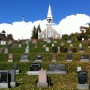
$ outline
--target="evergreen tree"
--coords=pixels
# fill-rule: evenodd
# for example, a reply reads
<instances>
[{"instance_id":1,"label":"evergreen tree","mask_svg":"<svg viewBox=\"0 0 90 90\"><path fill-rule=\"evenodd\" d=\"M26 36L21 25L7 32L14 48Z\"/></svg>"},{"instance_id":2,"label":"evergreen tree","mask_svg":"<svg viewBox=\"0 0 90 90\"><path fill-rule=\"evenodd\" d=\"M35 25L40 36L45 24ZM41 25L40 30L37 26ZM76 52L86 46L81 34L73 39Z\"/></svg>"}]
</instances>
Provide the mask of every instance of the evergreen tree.
<instances>
[{"instance_id":1,"label":"evergreen tree","mask_svg":"<svg viewBox=\"0 0 90 90\"><path fill-rule=\"evenodd\" d=\"M34 25L32 32L31 40L32 39L38 39L38 35L36 27Z\"/></svg>"}]
</instances>

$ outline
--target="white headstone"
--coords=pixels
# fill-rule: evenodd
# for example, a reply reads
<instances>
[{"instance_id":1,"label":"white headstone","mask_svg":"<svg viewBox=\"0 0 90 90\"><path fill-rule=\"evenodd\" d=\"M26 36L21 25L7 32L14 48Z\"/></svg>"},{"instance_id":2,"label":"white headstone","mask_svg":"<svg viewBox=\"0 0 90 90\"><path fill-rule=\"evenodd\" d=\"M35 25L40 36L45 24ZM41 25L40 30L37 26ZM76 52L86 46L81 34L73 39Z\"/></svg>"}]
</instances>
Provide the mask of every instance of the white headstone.
<instances>
[{"instance_id":1,"label":"white headstone","mask_svg":"<svg viewBox=\"0 0 90 90\"><path fill-rule=\"evenodd\" d=\"M79 46L79 48L82 48L82 43L80 43Z\"/></svg>"},{"instance_id":2,"label":"white headstone","mask_svg":"<svg viewBox=\"0 0 90 90\"><path fill-rule=\"evenodd\" d=\"M81 67L77 67L77 72L81 71L82 70Z\"/></svg>"},{"instance_id":3,"label":"white headstone","mask_svg":"<svg viewBox=\"0 0 90 90\"><path fill-rule=\"evenodd\" d=\"M52 44L52 47L54 47L54 44Z\"/></svg>"},{"instance_id":4,"label":"white headstone","mask_svg":"<svg viewBox=\"0 0 90 90\"><path fill-rule=\"evenodd\" d=\"M46 51L49 51L49 47L46 47Z\"/></svg>"}]
</instances>

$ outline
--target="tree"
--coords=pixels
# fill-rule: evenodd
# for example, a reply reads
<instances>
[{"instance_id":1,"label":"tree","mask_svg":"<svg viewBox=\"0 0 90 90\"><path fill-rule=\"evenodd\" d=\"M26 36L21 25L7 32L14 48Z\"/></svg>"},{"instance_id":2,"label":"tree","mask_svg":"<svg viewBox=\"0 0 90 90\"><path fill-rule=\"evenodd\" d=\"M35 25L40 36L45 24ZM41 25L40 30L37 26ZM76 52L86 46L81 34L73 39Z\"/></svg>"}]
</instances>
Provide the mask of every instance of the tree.
<instances>
[{"instance_id":1,"label":"tree","mask_svg":"<svg viewBox=\"0 0 90 90\"><path fill-rule=\"evenodd\" d=\"M7 40L13 40L13 35L12 34L8 34L7 36Z\"/></svg>"},{"instance_id":2,"label":"tree","mask_svg":"<svg viewBox=\"0 0 90 90\"><path fill-rule=\"evenodd\" d=\"M42 32L41 31L40 23L37 28L35 26L33 27L31 39L38 39L38 33Z\"/></svg>"},{"instance_id":3,"label":"tree","mask_svg":"<svg viewBox=\"0 0 90 90\"><path fill-rule=\"evenodd\" d=\"M32 32L31 40L32 39L38 39L38 35L36 27L34 25Z\"/></svg>"}]
</instances>

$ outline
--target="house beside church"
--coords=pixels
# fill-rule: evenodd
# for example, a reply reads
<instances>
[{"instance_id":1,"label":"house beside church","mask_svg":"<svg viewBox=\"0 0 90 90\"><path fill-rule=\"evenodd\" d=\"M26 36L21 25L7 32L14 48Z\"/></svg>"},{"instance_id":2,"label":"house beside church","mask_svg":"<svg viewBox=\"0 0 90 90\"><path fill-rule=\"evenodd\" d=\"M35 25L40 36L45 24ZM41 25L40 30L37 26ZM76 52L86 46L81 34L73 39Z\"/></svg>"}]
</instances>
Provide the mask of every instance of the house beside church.
<instances>
[{"instance_id":1,"label":"house beside church","mask_svg":"<svg viewBox=\"0 0 90 90\"><path fill-rule=\"evenodd\" d=\"M39 34L39 39L60 39L60 34L52 27L54 26L52 13L50 4L49 7L47 16L47 20L46 29Z\"/></svg>"}]
</instances>

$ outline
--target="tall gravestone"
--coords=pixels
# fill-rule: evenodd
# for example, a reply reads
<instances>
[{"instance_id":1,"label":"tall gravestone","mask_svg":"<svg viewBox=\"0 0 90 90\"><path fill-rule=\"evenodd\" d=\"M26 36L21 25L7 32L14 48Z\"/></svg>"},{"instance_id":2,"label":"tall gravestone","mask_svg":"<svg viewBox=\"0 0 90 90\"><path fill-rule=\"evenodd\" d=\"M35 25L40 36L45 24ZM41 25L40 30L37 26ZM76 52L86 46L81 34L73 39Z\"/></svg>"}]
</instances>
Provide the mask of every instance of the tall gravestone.
<instances>
[{"instance_id":1,"label":"tall gravestone","mask_svg":"<svg viewBox=\"0 0 90 90\"><path fill-rule=\"evenodd\" d=\"M57 52L60 53L60 47L57 47Z\"/></svg>"},{"instance_id":2,"label":"tall gravestone","mask_svg":"<svg viewBox=\"0 0 90 90\"><path fill-rule=\"evenodd\" d=\"M25 49L25 53L29 53L29 45L28 43Z\"/></svg>"},{"instance_id":3,"label":"tall gravestone","mask_svg":"<svg viewBox=\"0 0 90 90\"><path fill-rule=\"evenodd\" d=\"M15 72L15 70L0 70L0 88L12 88L16 87Z\"/></svg>"},{"instance_id":4,"label":"tall gravestone","mask_svg":"<svg viewBox=\"0 0 90 90\"><path fill-rule=\"evenodd\" d=\"M37 87L48 87L47 76L47 71L45 70L40 70L38 73L38 78Z\"/></svg>"},{"instance_id":5,"label":"tall gravestone","mask_svg":"<svg viewBox=\"0 0 90 90\"><path fill-rule=\"evenodd\" d=\"M83 71L79 71L81 72L78 72L78 80L77 89L81 90L79 89L84 90L89 90L89 84L87 83L88 79L88 75L87 72Z\"/></svg>"},{"instance_id":6,"label":"tall gravestone","mask_svg":"<svg viewBox=\"0 0 90 90\"><path fill-rule=\"evenodd\" d=\"M57 58L57 55L56 54L52 54L52 62L56 62Z\"/></svg>"}]
</instances>

